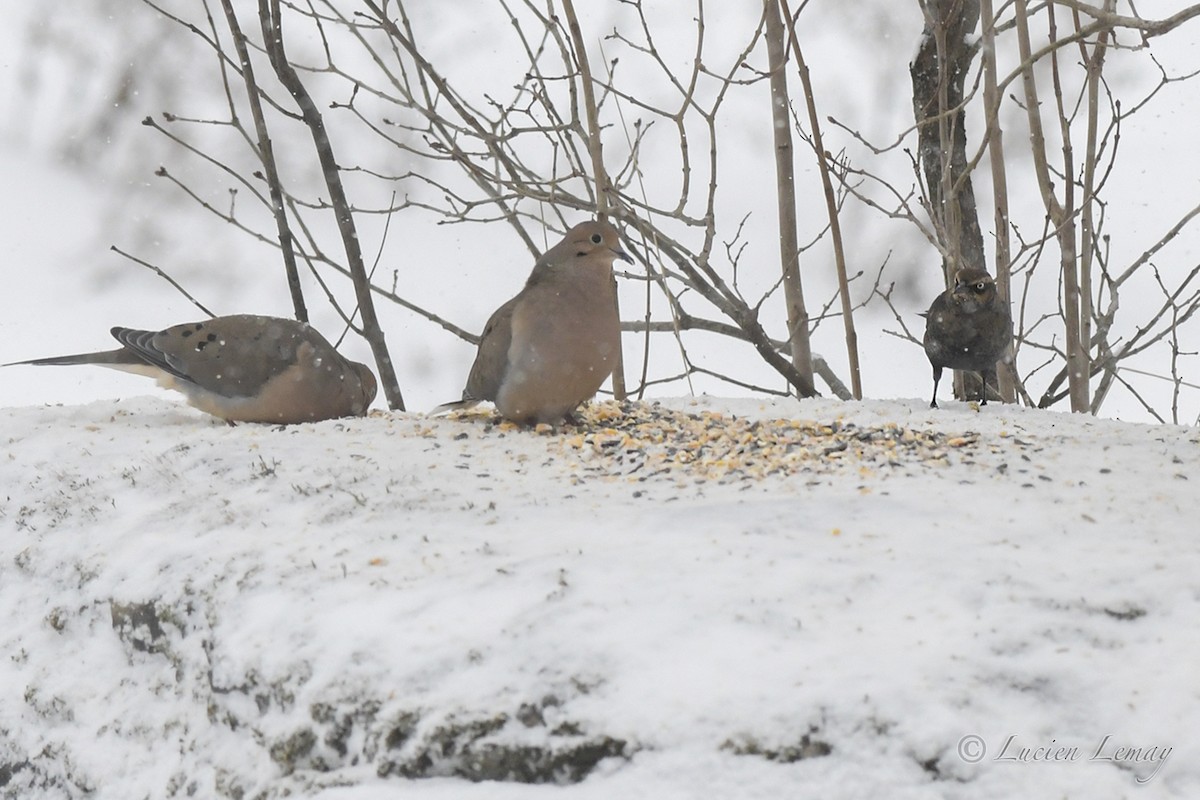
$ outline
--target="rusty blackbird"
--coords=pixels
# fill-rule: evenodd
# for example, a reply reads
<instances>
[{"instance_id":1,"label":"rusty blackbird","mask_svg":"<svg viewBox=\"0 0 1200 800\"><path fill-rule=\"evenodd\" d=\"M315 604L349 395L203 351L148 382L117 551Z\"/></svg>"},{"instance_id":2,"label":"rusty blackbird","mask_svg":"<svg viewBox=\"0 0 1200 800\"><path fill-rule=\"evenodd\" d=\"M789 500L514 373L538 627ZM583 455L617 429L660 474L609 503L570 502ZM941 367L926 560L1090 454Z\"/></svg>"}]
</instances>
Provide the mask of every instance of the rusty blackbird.
<instances>
[{"instance_id":1,"label":"rusty blackbird","mask_svg":"<svg viewBox=\"0 0 1200 800\"><path fill-rule=\"evenodd\" d=\"M1011 319L1007 304L999 299L994 279L984 269L964 268L956 272L954 288L945 291L935 299L926 313L926 329L923 342L925 350L933 369L933 396L930 407L937 408L937 388L944 368L979 372L981 379L980 405L986 405L986 383L982 372L990 369L1004 356L1011 339Z\"/></svg>"}]
</instances>

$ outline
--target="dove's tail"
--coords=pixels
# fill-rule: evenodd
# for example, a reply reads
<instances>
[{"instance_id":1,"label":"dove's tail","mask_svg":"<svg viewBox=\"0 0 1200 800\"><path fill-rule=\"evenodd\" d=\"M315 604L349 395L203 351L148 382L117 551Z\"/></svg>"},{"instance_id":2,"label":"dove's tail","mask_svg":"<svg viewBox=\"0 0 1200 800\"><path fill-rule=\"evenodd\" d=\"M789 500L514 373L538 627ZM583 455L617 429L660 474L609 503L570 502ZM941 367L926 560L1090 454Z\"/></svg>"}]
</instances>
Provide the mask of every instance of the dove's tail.
<instances>
[{"instance_id":1,"label":"dove's tail","mask_svg":"<svg viewBox=\"0 0 1200 800\"><path fill-rule=\"evenodd\" d=\"M439 416L444 415L453 411L470 409L476 405L481 401L473 399L463 399L456 401L442 404L427 412L426 416Z\"/></svg>"},{"instance_id":2,"label":"dove's tail","mask_svg":"<svg viewBox=\"0 0 1200 800\"><path fill-rule=\"evenodd\" d=\"M113 350L43 358L6 363L0 366L18 366L22 365L45 366L96 365L156 377L160 371L149 365L134 352L125 347Z\"/></svg>"}]
</instances>

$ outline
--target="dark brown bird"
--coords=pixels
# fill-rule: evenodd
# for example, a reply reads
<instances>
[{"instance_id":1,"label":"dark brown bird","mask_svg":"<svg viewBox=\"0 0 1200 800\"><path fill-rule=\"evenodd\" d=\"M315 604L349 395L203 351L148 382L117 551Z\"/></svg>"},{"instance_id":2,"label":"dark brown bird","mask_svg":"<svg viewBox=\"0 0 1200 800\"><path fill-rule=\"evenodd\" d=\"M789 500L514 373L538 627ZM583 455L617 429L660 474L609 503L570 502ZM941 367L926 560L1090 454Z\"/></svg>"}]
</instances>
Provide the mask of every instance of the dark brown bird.
<instances>
[{"instance_id":1,"label":"dark brown bird","mask_svg":"<svg viewBox=\"0 0 1200 800\"><path fill-rule=\"evenodd\" d=\"M461 400L438 407L433 413L471 406L481 401L492 401L502 417L521 424L555 423L570 415L579 404L593 396L613 371L619 347L620 331L612 273L613 259L631 260L621 249L617 229L605 222L584 222L568 230L564 238L537 261L522 291L495 311L486 324Z\"/></svg>"},{"instance_id":2,"label":"dark brown bird","mask_svg":"<svg viewBox=\"0 0 1200 800\"><path fill-rule=\"evenodd\" d=\"M933 395L930 407L937 408L937 388L944 368L979 372L981 379L980 405L986 405L986 383L982 372L992 368L1005 354L1011 340L1011 317L1006 303L999 300L994 279L983 269L965 268L956 272L954 288L945 291L935 299L926 313L926 328L923 344L933 370Z\"/></svg>"}]
</instances>

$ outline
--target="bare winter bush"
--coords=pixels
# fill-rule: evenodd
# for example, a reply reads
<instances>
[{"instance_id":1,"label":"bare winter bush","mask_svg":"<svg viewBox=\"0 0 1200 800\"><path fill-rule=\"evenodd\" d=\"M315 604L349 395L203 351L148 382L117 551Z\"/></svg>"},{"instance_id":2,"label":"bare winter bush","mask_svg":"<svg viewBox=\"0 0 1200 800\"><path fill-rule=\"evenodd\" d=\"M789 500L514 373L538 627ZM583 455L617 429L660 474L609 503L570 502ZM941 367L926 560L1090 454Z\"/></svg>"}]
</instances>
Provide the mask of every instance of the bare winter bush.
<instances>
[{"instance_id":1,"label":"bare winter bush","mask_svg":"<svg viewBox=\"0 0 1200 800\"><path fill-rule=\"evenodd\" d=\"M910 69L914 124L885 144L874 142L866 120L824 118L803 57L815 37L806 3L766 0L750 12L742 4L594 2L578 9L557 0L477 0L478 21L465 22L462 12L383 0L237 3L215 0L184 8L143 0L212 54L208 75L224 88L221 114L154 113L146 124L207 160L213 170L238 186L237 202L221 206L166 167L160 174L242 232L280 249L298 317L306 312L300 277L315 281L372 343L393 408L402 405L371 299L394 303L469 342L476 337L453 323L454 308L426 308L407 299L406 287L375 272L395 224L510 225L533 254L542 250L545 227L560 231L586 214L611 213L632 240L638 268L620 276L630 395L702 376L758 392L807 396L826 388L845 398L862 395L862 377L889 368L865 351L860 369L856 311L890 307L908 339L917 306L895 291L913 265L880 259L843 232L848 217L919 231L947 277L961 265L986 266L1014 305L1015 370L1000 370L997 392L1004 398L1097 413L1114 389L1125 390L1158 419L1178 419L1195 381L1188 380L1200 268L1172 245L1200 210L1167 208L1149 218L1160 229L1114 224L1109 187L1124 165L1147 155L1121 149L1121 131L1183 95L1172 91L1193 75L1159 65L1155 46L1200 15L1200 5L1150 20L1112 0L993 4L992 0L916 0L925 22ZM471 25L486 25L490 50L455 47L446 40ZM828 213L820 220L796 214L798 192L820 195ZM1169 386L1169 406L1147 397L1157 382ZM812 70L855 72L826 58ZM754 357L717 358L731 349ZM914 348L911 371L925 369Z\"/></svg>"},{"instance_id":2,"label":"bare winter bush","mask_svg":"<svg viewBox=\"0 0 1200 800\"><path fill-rule=\"evenodd\" d=\"M574 36L561 18L531 2L505 13L525 59L503 101L470 82L464 88L424 55L416 27L402 6L366 2L364 12L350 13L334 2L302 9L263 2L248 25L225 3L201 22L175 18L214 49L229 98L229 117L205 123L230 126L252 148L262 164L262 183L232 169L259 204L289 218L293 234L268 233L242 211L209 209L264 240L279 235L310 268L350 272L349 267L316 239L323 227L310 220L333 209L336 217L424 210L451 224L503 221L513 226L532 251L537 253L540 226L566 227L568 214L613 210L637 245L641 272L623 278L646 283L642 312L627 313L626 329L646 335L636 393L654 385L706 373L758 391L786 392L713 371L684 343L686 331L703 331L747 342L796 394L813 395L813 366L838 393L846 392L823 360L808 353L809 318L803 302L798 246L782 248L773 280L747 297L739 273L744 243L720 211L719 178L723 150L716 145L728 95L775 78L779 88L786 87L786 29L780 24L771 33L780 60L775 69L750 64L764 37L765 16L744 25L743 41L719 67L698 59L682 74L665 62L649 20L637 3L623 13L631 32L616 27L596 43L597 65L587 78L583 36ZM358 143L371 136L379 162L338 152L339 171L355 182L371 179L393 185L397 201L384 209L295 197L274 174L270 133L293 124L295 87L274 85L254 58L278 63L272 47L254 44L253 23L260 43L282 28L283 49L298 31L319 36L322 51L302 57L287 49L299 75L329 100L323 116ZM683 368L671 376L649 374L649 335L670 334ZM787 296L788 334L772 339L764 318L777 292ZM669 183L647 178L643 152L652 138L656 153L654 177L676 171ZM174 117L147 123L185 143ZM594 145L607 134L610 154L607 170L594 159ZM783 133L790 131L789 105L773 103ZM778 190L782 209L793 180L780 172ZM707 21L700 15L694 33L702 54ZM638 59L637 76L625 80L620 64ZM660 160L664 141L674 146L671 165ZM380 162L396 162L399 153L408 170L390 170ZM779 222L797 240L794 215ZM771 120L770 93L764 98L763 119ZM471 337L448 323L443 326L466 339ZM440 315L412 308L440 322ZM383 292L399 302L400 291Z\"/></svg>"}]
</instances>

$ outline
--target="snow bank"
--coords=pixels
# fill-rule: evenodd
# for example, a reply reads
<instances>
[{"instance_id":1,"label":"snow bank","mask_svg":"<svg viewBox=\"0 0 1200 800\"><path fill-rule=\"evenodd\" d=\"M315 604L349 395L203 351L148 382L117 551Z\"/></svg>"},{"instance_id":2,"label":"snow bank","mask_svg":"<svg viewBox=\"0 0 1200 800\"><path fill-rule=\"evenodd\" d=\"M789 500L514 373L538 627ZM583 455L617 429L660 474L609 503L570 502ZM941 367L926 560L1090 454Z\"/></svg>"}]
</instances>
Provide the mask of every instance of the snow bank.
<instances>
[{"instance_id":1,"label":"snow bank","mask_svg":"<svg viewBox=\"0 0 1200 800\"><path fill-rule=\"evenodd\" d=\"M590 430L523 431L477 416L442 420L399 414L284 428L225 425L161 399L137 398L82 406L0 409L0 641L0 795L7 798L143 797L318 798L555 798L829 797L1200 796L1196 619L1200 617L1196 429L1144 426L1007 407L926 409L920 400L857 403L678 400L639 413L662 416L666 429L688 418L719 429L728 420L808 419L852 441L779 471L706 473L684 460L632 469L641 428L603 445L594 426L620 424L614 405ZM903 433L922 443L880 454ZM797 429L796 446L818 434Z\"/></svg>"}]
</instances>

